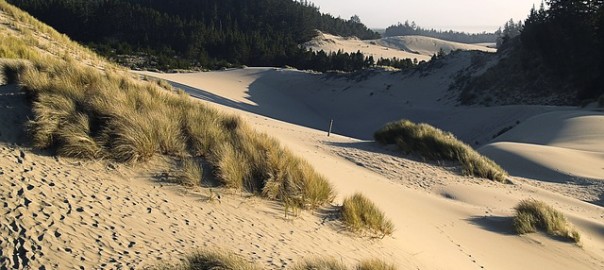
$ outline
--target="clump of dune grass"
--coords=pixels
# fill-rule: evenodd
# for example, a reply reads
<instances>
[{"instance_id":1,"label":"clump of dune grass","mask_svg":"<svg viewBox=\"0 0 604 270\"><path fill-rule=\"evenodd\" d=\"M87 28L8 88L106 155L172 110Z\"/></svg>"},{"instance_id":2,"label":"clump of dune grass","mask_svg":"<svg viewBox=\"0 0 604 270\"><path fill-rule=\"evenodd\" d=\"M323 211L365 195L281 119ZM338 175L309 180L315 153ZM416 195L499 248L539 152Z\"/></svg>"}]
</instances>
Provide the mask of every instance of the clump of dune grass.
<instances>
[{"instance_id":1,"label":"clump of dune grass","mask_svg":"<svg viewBox=\"0 0 604 270\"><path fill-rule=\"evenodd\" d=\"M172 88L167 82L160 80L143 80L125 70L105 62L69 39L4 2L0 1L0 10L14 17L13 23L19 25L19 29L31 29L41 32L55 42L49 42L33 36L32 31L11 31L0 27L0 58L24 59L32 64L22 65L16 60L3 60L3 80L16 80L31 100L32 118L26 126L34 147L47 150L62 156L87 159L108 159L131 164L148 161L156 155L170 156L177 160L190 158L204 160L208 163L217 179L223 186L246 191L279 201L296 208L315 208L332 201L334 197L333 187L307 163L284 148L274 139L253 130L238 117L222 114L192 99L185 93ZM185 176L182 184L189 185L200 182L191 179L198 177ZM41 42L53 44L50 48Z\"/></svg>"},{"instance_id":2,"label":"clump of dune grass","mask_svg":"<svg viewBox=\"0 0 604 270\"><path fill-rule=\"evenodd\" d=\"M395 265L387 263L384 261L377 259L367 259L369 260L364 260L357 264L357 265L354 270L396 270L397 268Z\"/></svg>"},{"instance_id":3,"label":"clump of dune grass","mask_svg":"<svg viewBox=\"0 0 604 270\"><path fill-rule=\"evenodd\" d=\"M145 269L162 270L260 270L260 267L234 254L220 250L199 250L187 256L184 262L174 265L166 264L162 264Z\"/></svg>"},{"instance_id":4,"label":"clump of dune grass","mask_svg":"<svg viewBox=\"0 0 604 270\"><path fill-rule=\"evenodd\" d=\"M520 234L532 233L540 230L552 236L565 238L576 243L580 242L580 235L567 220L563 214L543 202L530 199L521 201L515 208L516 214L514 218L514 227L517 233Z\"/></svg>"},{"instance_id":5,"label":"clump of dune grass","mask_svg":"<svg viewBox=\"0 0 604 270\"><path fill-rule=\"evenodd\" d=\"M144 269L161 270L258 270L263 269L256 265L232 253L226 252L222 250L214 249L216 250L200 250L186 256L182 263L177 264L161 263L154 266L144 268ZM333 258L312 258L296 264L289 268L289 270L347 270L351 269L358 270L397 270L395 266L376 259L363 260L352 268L347 267L344 263Z\"/></svg>"},{"instance_id":6,"label":"clump of dune grass","mask_svg":"<svg viewBox=\"0 0 604 270\"><path fill-rule=\"evenodd\" d=\"M0 60L0 85L9 84L13 84L18 82L19 74L31 64L30 62L22 60L4 58Z\"/></svg>"},{"instance_id":7,"label":"clump of dune grass","mask_svg":"<svg viewBox=\"0 0 604 270\"><path fill-rule=\"evenodd\" d=\"M408 154L415 153L425 158L435 160L447 160L460 162L464 174L474 176L486 178L501 182L506 182L507 172L493 161L483 156L477 152L471 147L455 138L452 134L433 127L427 124L417 124L407 120L402 120L389 123L381 129L374 133L374 137L376 141L382 144L396 144L400 149Z\"/></svg>"},{"instance_id":8,"label":"clump of dune grass","mask_svg":"<svg viewBox=\"0 0 604 270\"><path fill-rule=\"evenodd\" d=\"M604 108L604 94L602 95L598 98L598 105L600 108Z\"/></svg>"},{"instance_id":9,"label":"clump of dune grass","mask_svg":"<svg viewBox=\"0 0 604 270\"><path fill-rule=\"evenodd\" d=\"M382 237L392 234L394 230L394 225L390 220L386 218L384 213L371 201L360 193L357 193L344 199L341 209L341 217L344 224L353 232L361 232L366 231L372 234L381 236Z\"/></svg>"},{"instance_id":10,"label":"clump of dune grass","mask_svg":"<svg viewBox=\"0 0 604 270\"><path fill-rule=\"evenodd\" d=\"M294 265L290 270L346 270L351 269L338 260L331 258L313 258L315 259L310 259L298 264ZM360 262L354 267L352 269L357 270L396 270L397 268L393 265L377 259L368 259Z\"/></svg>"},{"instance_id":11,"label":"clump of dune grass","mask_svg":"<svg viewBox=\"0 0 604 270\"><path fill-rule=\"evenodd\" d=\"M297 264L290 268L290 270L348 270L348 267L341 262L335 259L331 258L313 258L315 259L310 259L298 264Z\"/></svg>"},{"instance_id":12,"label":"clump of dune grass","mask_svg":"<svg viewBox=\"0 0 604 270\"><path fill-rule=\"evenodd\" d=\"M197 159L193 158L186 158L180 161L180 169L177 175L177 182L182 185L188 187L192 187L200 185L203 175L203 169L200 163Z\"/></svg>"}]
</instances>

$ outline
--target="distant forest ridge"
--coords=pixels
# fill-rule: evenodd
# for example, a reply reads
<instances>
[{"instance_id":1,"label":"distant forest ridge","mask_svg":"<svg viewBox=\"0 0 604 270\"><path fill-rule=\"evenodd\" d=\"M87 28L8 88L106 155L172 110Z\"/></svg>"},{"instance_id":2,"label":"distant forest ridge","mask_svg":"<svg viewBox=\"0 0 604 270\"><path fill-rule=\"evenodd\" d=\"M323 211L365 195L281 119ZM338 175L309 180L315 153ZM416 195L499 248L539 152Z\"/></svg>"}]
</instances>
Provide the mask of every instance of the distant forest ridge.
<instances>
[{"instance_id":1,"label":"distant forest ridge","mask_svg":"<svg viewBox=\"0 0 604 270\"><path fill-rule=\"evenodd\" d=\"M417 35L430 37L450 41L464 43L495 43L501 35L501 30L491 33L484 32L482 33L469 33L450 30L444 31L442 30L430 29L419 26L414 22L405 21L405 23L399 23L386 28L383 34L384 37Z\"/></svg>"},{"instance_id":2,"label":"distant forest ridge","mask_svg":"<svg viewBox=\"0 0 604 270\"><path fill-rule=\"evenodd\" d=\"M257 66L279 66L290 65L299 68L319 69L358 66L360 55L345 54L331 58L317 52L310 52L298 45L313 39L316 29L341 36L354 36L364 39L376 39L380 37L378 33L369 29L356 17L346 20L322 13L309 1L277 0L206 0L202 1L180 0L7 0L75 40L88 45L101 54L114 59L121 55L129 55L143 59L142 67L187 68L194 66L213 68L242 65ZM372 59L363 59L364 65L372 64Z\"/></svg>"}]
</instances>

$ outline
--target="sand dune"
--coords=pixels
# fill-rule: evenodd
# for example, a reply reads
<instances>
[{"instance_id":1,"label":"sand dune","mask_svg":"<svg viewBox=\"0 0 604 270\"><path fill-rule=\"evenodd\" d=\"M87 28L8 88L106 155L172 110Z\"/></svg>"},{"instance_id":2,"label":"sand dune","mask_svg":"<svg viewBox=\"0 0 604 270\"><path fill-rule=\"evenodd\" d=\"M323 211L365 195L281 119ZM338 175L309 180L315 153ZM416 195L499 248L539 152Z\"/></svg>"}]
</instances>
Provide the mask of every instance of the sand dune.
<instances>
[{"instance_id":1,"label":"sand dune","mask_svg":"<svg viewBox=\"0 0 604 270\"><path fill-rule=\"evenodd\" d=\"M326 126L329 115L322 111L331 108L330 113L341 112L341 117L347 116L350 123L339 118L338 123L344 122L363 130L363 122L371 117L359 118L359 114L347 112L348 107L354 112L359 107L372 117L384 113L378 102L373 103L372 98L396 100L404 85L392 85L391 90L383 88L370 96L363 85L388 82L383 79L393 75L393 81L406 82L396 75L378 74L366 81L352 82L346 90L340 88L345 80L295 71L267 69L246 69L220 72L183 74L149 74L176 82L190 93L223 110L240 114L257 129L275 136L290 148L302 155L333 182L341 195L362 192L374 200L393 220L397 229L393 237L383 240L404 250L395 258L403 269L411 269L415 265L423 269L567 269L598 269L604 267L604 257L600 254L604 244L603 211L600 207L532 186L530 181L517 179L515 185L506 185L458 176L455 172L400 157L370 142L339 135L327 137L325 132L312 127ZM562 243L541 235L515 236L511 230L512 207L523 198L539 198L555 206L572 218L586 238L581 249L568 243ZM436 93L416 92L408 95L411 104L447 104L427 97ZM500 109L500 118L512 111L522 111L512 107L508 110ZM461 121L461 115L457 126L471 125L472 119ZM549 109L528 107L537 115ZM469 112L464 117L482 112L465 109ZM455 105L451 104L447 108L454 111ZM305 99L302 94L312 97Z\"/></svg>"},{"instance_id":2,"label":"sand dune","mask_svg":"<svg viewBox=\"0 0 604 270\"><path fill-rule=\"evenodd\" d=\"M471 50L489 52L496 52L496 49L479 44L468 44L448 41L422 36L398 36L396 37L390 37L384 38L374 41L376 43L383 46L415 53L423 55L433 55L437 53L442 49L446 53L457 50L464 50L468 51Z\"/></svg>"},{"instance_id":3,"label":"sand dune","mask_svg":"<svg viewBox=\"0 0 604 270\"><path fill-rule=\"evenodd\" d=\"M604 134L604 113L593 111L563 111L546 113L530 118L516 127L495 139L493 143L482 147L479 151L495 160L507 169L514 175L548 181L557 181L562 182L583 178L604 180L604 144L602 140L602 134Z\"/></svg>"},{"instance_id":4,"label":"sand dune","mask_svg":"<svg viewBox=\"0 0 604 270\"><path fill-rule=\"evenodd\" d=\"M407 58L427 61L442 48L447 53L456 50L475 50L489 52L495 52L495 49L483 45L467 44L447 41L421 36L389 37L376 40L363 40L353 37L342 37L320 32L313 40L304 44L305 47L318 51L323 50L327 52L336 52L339 50L350 53L360 51L367 56L372 56L375 58L391 58L395 57L401 59Z\"/></svg>"}]
</instances>

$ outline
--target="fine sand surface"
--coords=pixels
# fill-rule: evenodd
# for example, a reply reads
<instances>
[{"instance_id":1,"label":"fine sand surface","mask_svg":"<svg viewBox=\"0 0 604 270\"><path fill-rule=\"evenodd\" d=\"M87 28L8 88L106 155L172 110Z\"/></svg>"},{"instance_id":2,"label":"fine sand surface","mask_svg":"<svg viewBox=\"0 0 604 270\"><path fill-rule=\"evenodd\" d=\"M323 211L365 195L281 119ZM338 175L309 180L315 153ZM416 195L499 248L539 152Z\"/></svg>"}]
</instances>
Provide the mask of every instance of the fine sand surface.
<instances>
[{"instance_id":1,"label":"fine sand surface","mask_svg":"<svg viewBox=\"0 0 604 270\"><path fill-rule=\"evenodd\" d=\"M342 37L320 32L317 36L312 40L304 44L305 47L315 51L336 52L341 49L343 52L354 53L360 51L366 56L372 56L376 59L383 58L416 59L419 61L428 61L433 55L438 53L442 49L447 53L457 50L461 50L468 51L472 50L488 52L494 52L497 50L482 44L467 44L442 40L423 36L410 36L390 37L374 40L361 40L355 37Z\"/></svg>"},{"instance_id":2,"label":"fine sand surface","mask_svg":"<svg viewBox=\"0 0 604 270\"><path fill-rule=\"evenodd\" d=\"M225 111L240 115L258 130L276 137L285 145L306 159L333 183L341 196L362 192L378 204L394 222L396 229L395 234L380 241L403 251L390 258L398 263L402 269L600 269L604 266L604 208L575 198L583 195L571 192L568 186L542 185L534 180L512 177L513 184L505 185L484 180L459 176L456 167L447 164L443 167L424 163L413 157L405 158L368 140L375 128L388 120L406 117L452 126L452 131L466 140L476 138L484 144L505 127L521 123L534 116L549 112L565 112L572 108L521 106L484 108L480 107L458 107L446 88L447 72L420 75L378 72L358 77L327 75L267 68L249 68L218 72L181 74L144 73L169 80L194 96ZM582 247L556 240L540 234L516 236L510 227L513 208L521 199L534 198L547 202L566 214L582 234ZM331 118L335 118L336 134L327 138L325 130ZM467 130L484 134L473 137ZM583 164L589 168L599 164Z\"/></svg>"}]
</instances>

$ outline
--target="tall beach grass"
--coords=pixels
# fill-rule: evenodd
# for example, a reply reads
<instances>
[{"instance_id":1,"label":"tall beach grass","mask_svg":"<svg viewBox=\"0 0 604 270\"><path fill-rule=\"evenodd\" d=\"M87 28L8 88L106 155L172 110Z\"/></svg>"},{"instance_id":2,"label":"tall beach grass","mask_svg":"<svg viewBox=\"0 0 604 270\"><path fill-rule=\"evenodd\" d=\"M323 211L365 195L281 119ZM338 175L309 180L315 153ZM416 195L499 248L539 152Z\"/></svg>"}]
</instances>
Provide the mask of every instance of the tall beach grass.
<instances>
[{"instance_id":1,"label":"tall beach grass","mask_svg":"<svg viewBox=\"0 0 604 270\"><path fill-rule=\"evenodd\" d=\"M508 173L493 161L477 152L470 146L456 139L453 134L441 130L433 127L427 124L417 124L407 120L402 120L386 124L382 129L375 132L374 137L376 141L382 144L396 144L398 148L408 154L414 153L431 160L444 160L457 161L462 165L464 175L476 176L489 179L505 183Z\"/></svg>"}]
</instances>

